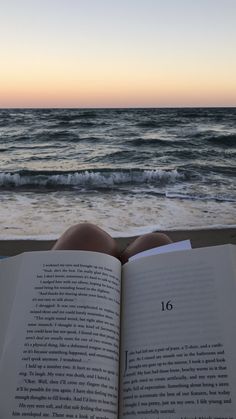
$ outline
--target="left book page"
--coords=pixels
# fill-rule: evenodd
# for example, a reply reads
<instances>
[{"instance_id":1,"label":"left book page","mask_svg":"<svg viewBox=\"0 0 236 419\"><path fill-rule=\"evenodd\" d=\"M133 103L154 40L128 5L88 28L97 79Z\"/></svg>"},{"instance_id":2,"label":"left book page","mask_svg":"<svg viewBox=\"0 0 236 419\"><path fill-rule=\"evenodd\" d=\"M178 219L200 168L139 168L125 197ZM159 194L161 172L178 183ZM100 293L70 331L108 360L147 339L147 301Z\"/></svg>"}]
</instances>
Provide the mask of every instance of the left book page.
<instances>
[{"instance_id":1,"label":"left book page","mask_svg":"<svg viewBox=\"0 0 236 419\"><path fill-rule=\"evenodd\" d=\"M117 259L101 253L77 251L51 251L26 253L17 258L10 258L0 264L0 292L3 297L5 287L6 299L3 316L0 320L0 334L2 341L0 356L0 418L9 419L17 417L24 418L51 417L76 419L89 418L117 418L118 408L119 335L120 331L120 297L121 265ZM6 278L7 266L12 273L14 287L5 284L3 280L11 281L10 275Z\"/></svg>"}]
</instances>

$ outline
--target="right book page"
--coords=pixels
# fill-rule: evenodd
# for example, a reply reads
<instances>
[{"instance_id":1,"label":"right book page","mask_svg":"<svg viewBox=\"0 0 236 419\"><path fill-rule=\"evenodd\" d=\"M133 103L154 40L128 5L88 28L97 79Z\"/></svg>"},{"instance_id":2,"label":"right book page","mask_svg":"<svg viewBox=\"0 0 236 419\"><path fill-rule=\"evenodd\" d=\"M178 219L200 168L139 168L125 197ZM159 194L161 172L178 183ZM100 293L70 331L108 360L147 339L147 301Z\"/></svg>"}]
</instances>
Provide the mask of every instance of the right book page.
<instances>
[{"instance_id":1,"label":"right book page","mask_svg":"<svg viewBox=\"0 0 236 419\"><path fill-rule=\"evenodd\" d=\"M235 326L236 314L236 280L234 260L235 246L226 245L208 248L191 250L149 257L127 263L123 268L122 291L122 303L120 391L120 418L200 419L204 418L219 419L236 419L236 330Z\"/></svg>"}]
</instances>

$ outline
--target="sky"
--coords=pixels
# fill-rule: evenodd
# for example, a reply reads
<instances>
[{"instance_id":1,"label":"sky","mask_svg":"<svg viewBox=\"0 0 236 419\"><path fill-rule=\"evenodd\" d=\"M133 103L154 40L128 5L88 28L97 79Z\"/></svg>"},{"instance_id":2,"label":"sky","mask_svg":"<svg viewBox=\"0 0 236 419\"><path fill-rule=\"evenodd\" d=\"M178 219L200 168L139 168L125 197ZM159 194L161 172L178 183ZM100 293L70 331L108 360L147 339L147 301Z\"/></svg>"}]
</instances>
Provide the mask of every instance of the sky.
<instances>
[{"instance_id":1,"label":"sky","mask_svg":"<svg viewBox=\"0 0 236 419\"><path fill-rule=\"evenodd\" d=\"M201 106L236 106L236 0L0 0L0 107L146 107Z\"/></svg>"}]
</instances>

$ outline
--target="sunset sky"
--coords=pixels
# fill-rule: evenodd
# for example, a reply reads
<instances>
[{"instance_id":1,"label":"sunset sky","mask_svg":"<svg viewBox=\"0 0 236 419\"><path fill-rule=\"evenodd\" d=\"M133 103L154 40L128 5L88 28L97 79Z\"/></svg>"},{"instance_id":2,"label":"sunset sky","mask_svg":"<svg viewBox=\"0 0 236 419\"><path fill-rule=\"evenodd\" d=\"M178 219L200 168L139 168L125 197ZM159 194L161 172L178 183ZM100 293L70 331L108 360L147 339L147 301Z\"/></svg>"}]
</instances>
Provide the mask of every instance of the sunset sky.
<instances>
[{"instance_id":1,"label":"sunset sky","mask_svg":"<svg viewBox=\"0 0 236 419\"><path fill-rule=\"evenodd\" d=\"M0 0L0 48L1 53L0 74L0 107L150 107L173 106L236 106L236 0Z\"/></svg>"}]
</instances>

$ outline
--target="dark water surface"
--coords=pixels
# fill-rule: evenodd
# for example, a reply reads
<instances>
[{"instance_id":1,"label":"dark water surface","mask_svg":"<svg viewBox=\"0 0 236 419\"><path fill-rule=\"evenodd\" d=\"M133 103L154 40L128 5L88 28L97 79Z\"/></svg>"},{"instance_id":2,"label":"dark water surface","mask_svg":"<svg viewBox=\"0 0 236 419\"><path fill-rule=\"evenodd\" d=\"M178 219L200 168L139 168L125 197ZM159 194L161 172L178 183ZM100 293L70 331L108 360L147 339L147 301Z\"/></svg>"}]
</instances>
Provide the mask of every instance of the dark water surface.
<instances>
[{"instance_id":1,"label":"dark water surface","mask_svg":"<svg viewBox=\"0 0 236 419\"><path fill-rule=\"evenodd\" d=\"M96 222L114 234L136 233L154 228L187 228L214 225L235 225L236 193L236 108L179 108L173 109L0 109L0 142L1 164L0 170L1 236L23 236L58 235L68 224L80 221L89 221Z\"/></svg>"}]
</instances>

